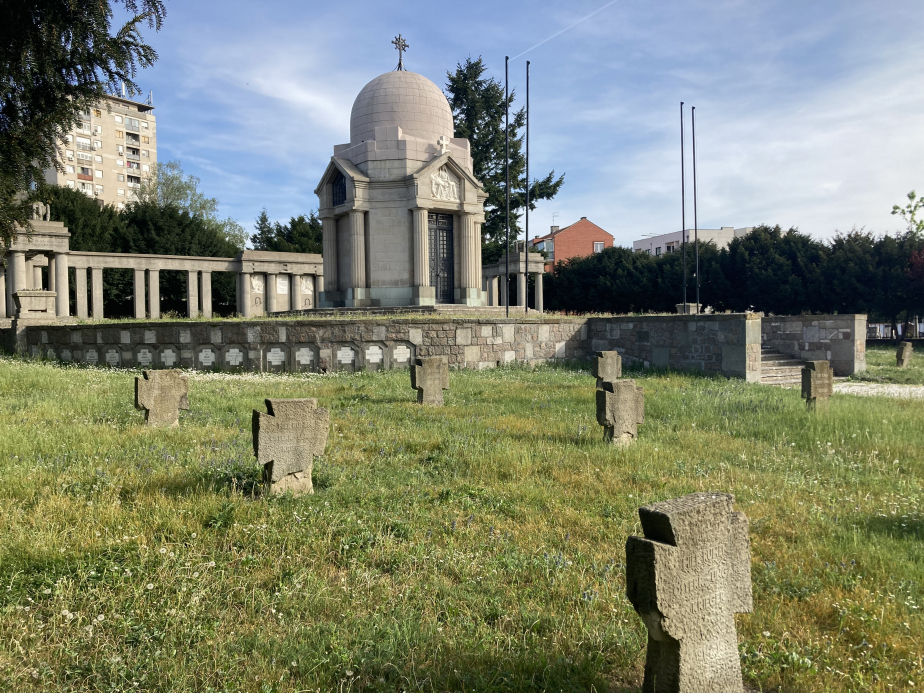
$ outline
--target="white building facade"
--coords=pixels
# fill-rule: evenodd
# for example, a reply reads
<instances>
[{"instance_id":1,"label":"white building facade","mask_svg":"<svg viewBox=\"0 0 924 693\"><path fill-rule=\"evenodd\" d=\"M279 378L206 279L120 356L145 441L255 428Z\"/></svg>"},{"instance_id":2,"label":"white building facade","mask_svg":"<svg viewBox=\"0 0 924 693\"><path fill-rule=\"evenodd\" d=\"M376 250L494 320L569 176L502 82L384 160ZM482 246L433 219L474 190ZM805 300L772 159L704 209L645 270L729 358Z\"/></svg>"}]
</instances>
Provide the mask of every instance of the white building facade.
<instances>
[{"instance_id":1,"label":"white building facade","mask_svg":"<svg viewBox=\"0 0 924 693\"><path fill-rule=\"evenodd\" d=\"M679 251L682 245L684 235L680 231L647 237L633 242L633 250L637 252L646 252L651 255L658 256ZM745 235L755 227L744 227L740 228L728 227L722 227L718 229L699 229L695 231L689 228L685 232L687 243L692 243L697 236L700 242L712 242L720 249L728 246L733 239Z\"/></svg>"}]
</instances>

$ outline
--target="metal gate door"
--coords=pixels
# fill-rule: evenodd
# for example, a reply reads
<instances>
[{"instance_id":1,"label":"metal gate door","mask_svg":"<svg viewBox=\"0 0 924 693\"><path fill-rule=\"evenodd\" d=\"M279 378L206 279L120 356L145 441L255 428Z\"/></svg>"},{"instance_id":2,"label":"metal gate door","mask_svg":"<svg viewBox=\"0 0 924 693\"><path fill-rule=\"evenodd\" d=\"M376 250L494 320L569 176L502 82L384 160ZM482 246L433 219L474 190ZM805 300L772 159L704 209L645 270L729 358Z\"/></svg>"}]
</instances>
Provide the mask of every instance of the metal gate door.
<instances>
[{"instance_id":1,"label":"metal gate door","mask_svg":"<svg viewBox=\"0 0 924 693\"><path fill-rule=\"evenodd\" d=\"M454 303L454 267L453 244L453 215L429 213L428 217L429 237L429 261L430 283L435 289L436 303Z\"/></svg>"}]
</instances>

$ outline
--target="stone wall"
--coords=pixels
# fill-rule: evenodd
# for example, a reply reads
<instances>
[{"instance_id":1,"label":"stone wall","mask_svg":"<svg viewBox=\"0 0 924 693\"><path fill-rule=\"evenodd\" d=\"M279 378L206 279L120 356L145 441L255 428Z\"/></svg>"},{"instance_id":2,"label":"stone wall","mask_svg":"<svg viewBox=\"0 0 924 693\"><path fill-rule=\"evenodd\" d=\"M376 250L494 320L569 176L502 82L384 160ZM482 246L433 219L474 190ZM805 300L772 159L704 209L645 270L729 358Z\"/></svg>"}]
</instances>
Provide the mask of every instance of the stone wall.
<instances>
[{"instance_id":1,"label":"stone wall","mask_svg":"<svg viewBox=\"0 0 924 693\"><path fill-rule=\"evenodd\" d=\"M407 317L355 320L290 320L117 323L94 325L18 326L18 350L39 357L120 367L181 367L203 369L274 371L374 370L406 367L417 356L447 355L452 367L481 369L514 362L536 363L556 359L585 359L598 350L618 350L627 363L640 363L647 367L667 367L758 381L760 376L758 319L741 314L710 316L683 315L597 318L431 318Z\"/></svg>"},{"instance_id":2,"label":"stone wall","mask_svg":"<svg viewBox=\"0 0 924 693\"><path fill-rule=\"evenodd\" d=\"M829 360L836 376L846 376L866 369L866 315L845 314L841 315L819 315L764 317L761 322L761 337L763 345L800 359L809 360Z\"/></svg>"},{"instance_id":3,"label":"stone wall","mask_svg":"<svg viewBox=\"0 0 924 693\"><path fill-rule=\"evenodd\" d=\"M749 382L758 382L760 378L760 324L758 316L751 314L634 316L605 318L592 318L588 320L590 351L617 350L626 363L642 363L645 367L654 366L744 378Z\"/></svg>"}]
</instances>

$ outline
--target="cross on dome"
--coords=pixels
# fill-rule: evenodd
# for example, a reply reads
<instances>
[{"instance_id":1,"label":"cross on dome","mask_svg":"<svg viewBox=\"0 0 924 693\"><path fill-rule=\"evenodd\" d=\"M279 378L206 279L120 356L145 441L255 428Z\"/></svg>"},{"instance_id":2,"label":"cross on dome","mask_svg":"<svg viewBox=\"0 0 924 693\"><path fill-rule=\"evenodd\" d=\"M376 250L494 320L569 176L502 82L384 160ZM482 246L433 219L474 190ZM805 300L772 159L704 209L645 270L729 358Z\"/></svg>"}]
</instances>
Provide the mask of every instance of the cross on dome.
<instances>
[{"instance_id":1,"label":"cross on dome","mask_svg":"<svg viewBox=\"0 0 924 693\"><path fill-rule=\"evenodd\" d=\"M449 140L445 135L441 135L438 140L437 143L440 149L441 154L446 154L449 150L449 144L450 144Z\"/></svg>"},{"instance_id":2,"label":"cross on dome","mask_svg":"<svg viewBox=\"0 0 924 693\"><path fill-rule=\"evenodd\" d=\"M403 52L407 50L409 46L403 38L401 34L400 34L391 42L399 53L399 62L396 71L401 71L405 70L403 63Z\"/></svg>"}]
</instances>

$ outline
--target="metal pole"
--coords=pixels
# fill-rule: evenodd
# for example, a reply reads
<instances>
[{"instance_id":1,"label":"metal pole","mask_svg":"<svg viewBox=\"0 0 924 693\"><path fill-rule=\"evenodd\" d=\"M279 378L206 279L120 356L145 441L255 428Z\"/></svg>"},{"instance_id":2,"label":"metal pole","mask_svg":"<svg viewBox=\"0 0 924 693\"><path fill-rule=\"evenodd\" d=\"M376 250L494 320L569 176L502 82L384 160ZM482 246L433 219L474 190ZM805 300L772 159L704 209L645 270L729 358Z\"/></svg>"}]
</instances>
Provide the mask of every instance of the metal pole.
<instances>
[{"instance_id":1,"label":"metal pole","mask_svg":"<svg viewBox=\"0 0 924 693\"><path fill-rule=\"evenodd\" d=\"M505 297L506 317L509 317L509 295L510 291L509 282L509 253L510 249L509 242L510 227L509 223L510 201L509 153L509 72L508 68L509 56L505 56L505 160L506 182L505 192L506 204L505 224L506 232L506 251L505 256L506 260L505 275Z\"/></svg>"},{"instance_id":2,"label":"metal pole","mask_svg":"<svg viewBox=\"0 0 924 693\"><path fill-rule=\"evenodd\" d=\"M528 287L529 267L528 263L529 241L529 196L530 190L529 167L529 71L530 61L526 61L526 165L526 197L525 226L525 262L526 280L525 284L528 292ZM528 315L528 298L524 296L524 312Z\"/></svg>"},{"instance_id":3,"label":"metal pole","mask_svg":"<svg viewBox=\"0 0 924 693\"><path fill-rule=\"evenodd\" d=\"M696 297L697 311L701 311L700 296L699 255L698 248L698 228L697 205L696 165L695 148L695 107L691 107L691 129L693 152L693 176L694 198L694 223L695 265L696 289Z\"/></svg>"},{"instance_id":4,"label":"metal pole","mask_svg":"<svg viewBox=\"0 0 924 693\"><path fill-rule=\"evenodd\" d=\"M687 312L687 261L685 249L686 249L685 218L685 187L684 164L684 141L683 118L683 108L684 102L680 102L681 145L681 171L682 193L682 226L681 230L682 244L683 302L685 315Z\"/></svg>"}]
</instances>

